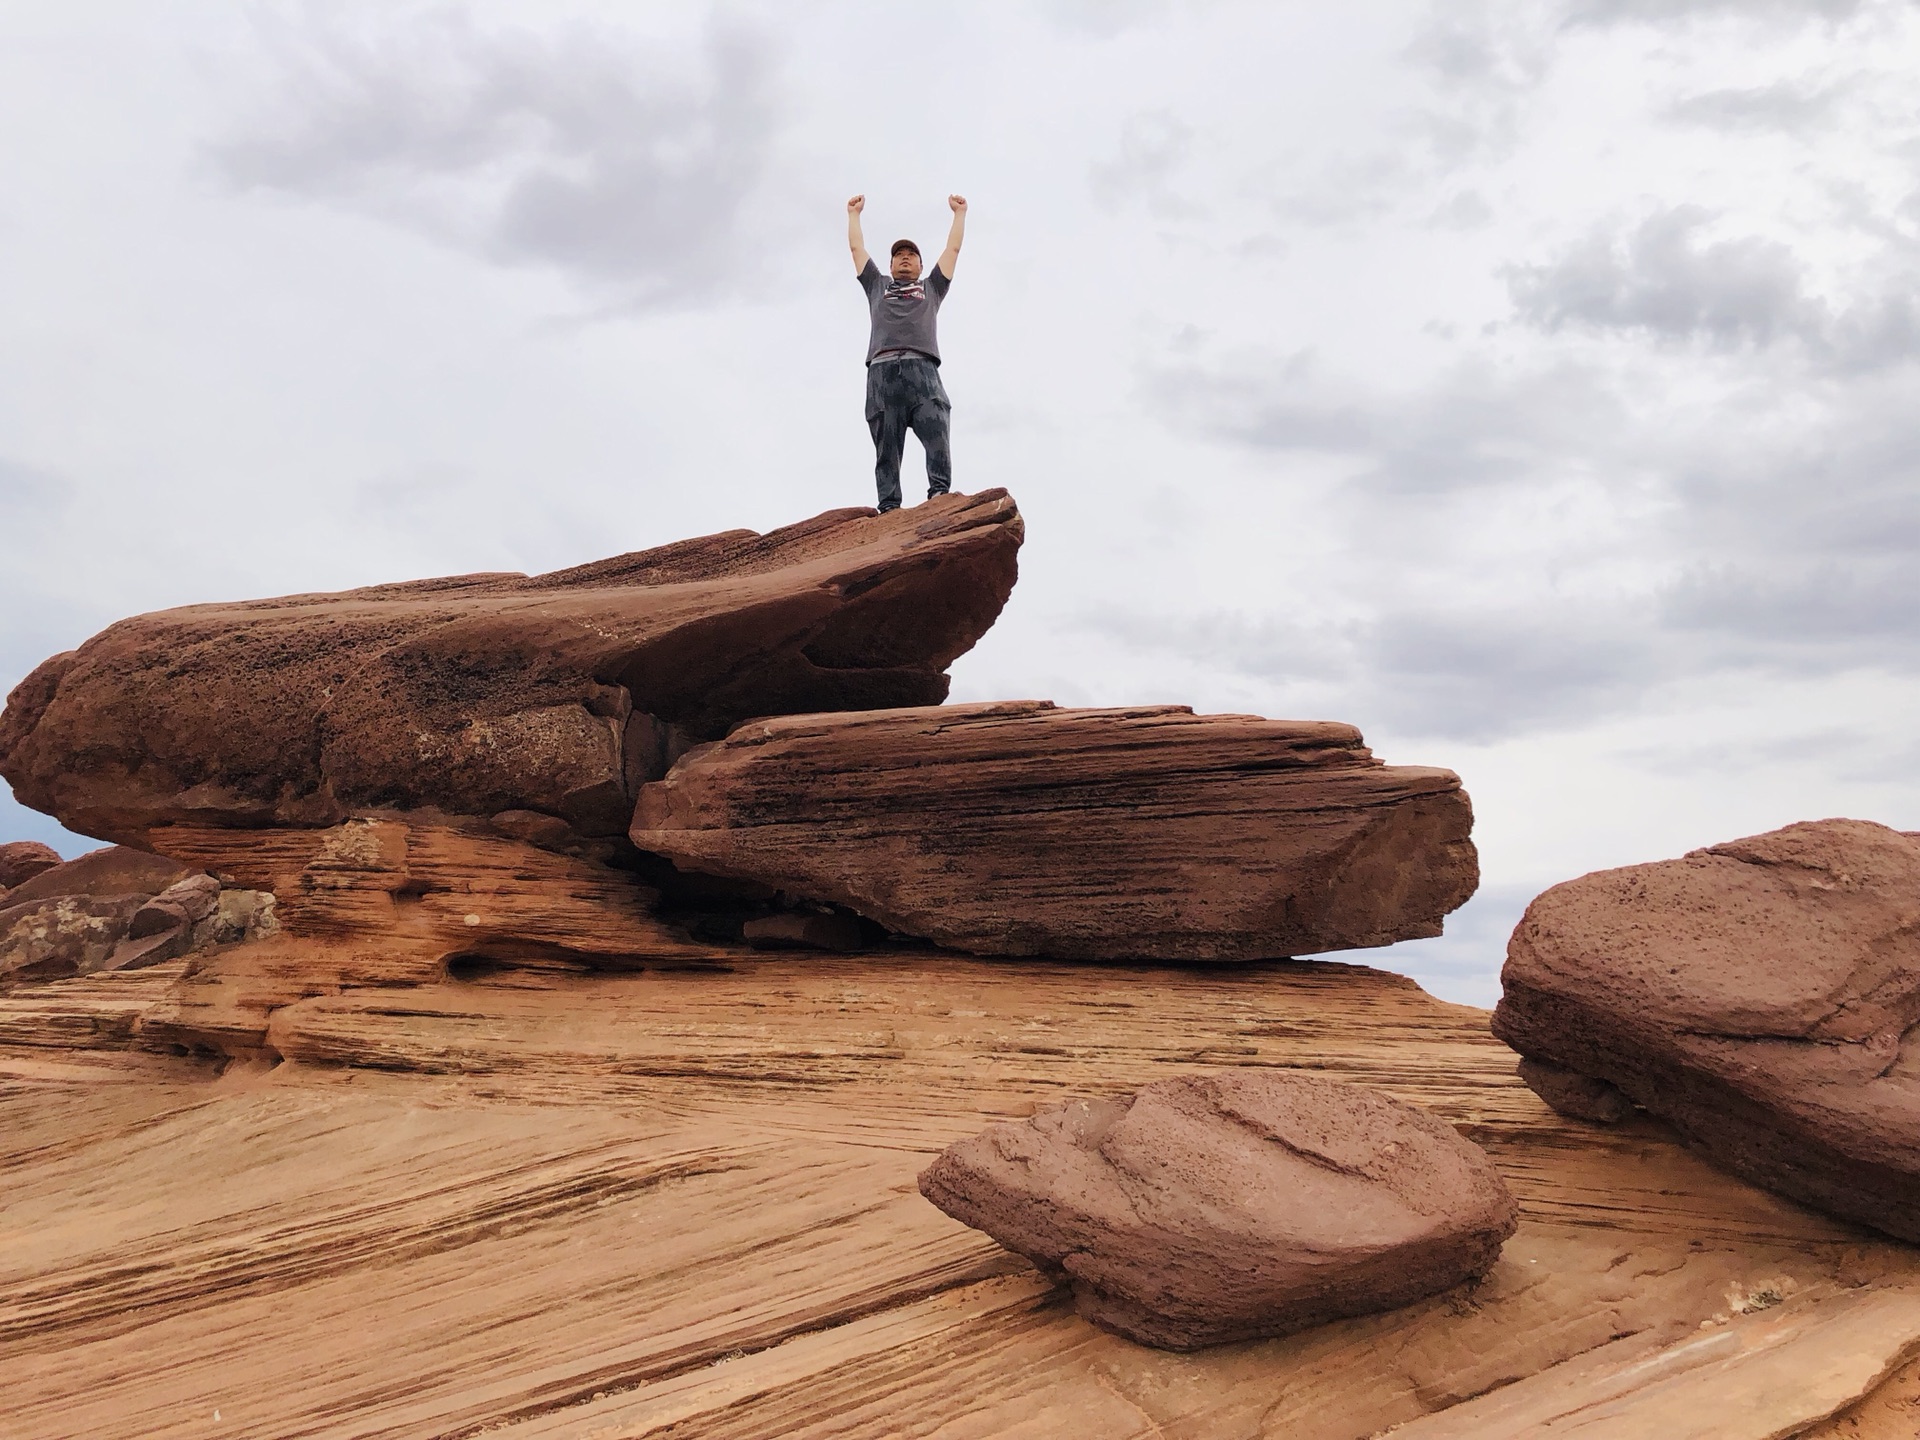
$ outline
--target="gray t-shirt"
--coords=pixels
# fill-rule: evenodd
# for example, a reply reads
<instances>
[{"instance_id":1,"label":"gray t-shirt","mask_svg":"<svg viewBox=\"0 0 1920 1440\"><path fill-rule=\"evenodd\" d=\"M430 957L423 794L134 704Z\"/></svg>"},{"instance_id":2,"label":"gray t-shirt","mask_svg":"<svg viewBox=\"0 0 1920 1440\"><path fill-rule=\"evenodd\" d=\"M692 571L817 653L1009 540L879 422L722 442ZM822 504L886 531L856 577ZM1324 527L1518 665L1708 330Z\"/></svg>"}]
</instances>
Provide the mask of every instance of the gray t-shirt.
<instances>
[{"instance_id":1,"label":"gray t-shirt","mask_svg":"<svg viewBox=\"0 0 1920 1440\"><path fill-rule=\"evenodd\" d=\"M910 283L895 281L881 271L871 256L858 278L869 299L872 325L867 364L883 351L911 350L939 363L936 330L937 313L952 281L936 265L924 271L919 279Z\"/></svg>"}]
</instances>

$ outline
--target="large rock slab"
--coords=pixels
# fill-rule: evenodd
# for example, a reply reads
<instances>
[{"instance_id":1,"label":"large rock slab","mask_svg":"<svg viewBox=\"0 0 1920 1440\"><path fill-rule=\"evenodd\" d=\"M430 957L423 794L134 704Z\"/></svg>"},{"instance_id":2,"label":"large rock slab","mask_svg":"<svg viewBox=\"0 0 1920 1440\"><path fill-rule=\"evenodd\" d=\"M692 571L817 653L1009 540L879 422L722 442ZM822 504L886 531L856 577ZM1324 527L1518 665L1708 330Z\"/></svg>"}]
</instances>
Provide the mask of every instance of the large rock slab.
<instances>
[{"instance_id":1,"label":"large rock slab","mask_svg":"<svg viewBox=\"0 0 1920 1440\"><path fill-rule=\"evenodd\" d=\"M1518 1207L1486 1155L1441 1120L1374 1090L1293 1072L1246 1071L1164 1080L1115 1099L1071 1102L952 1145L920 1176L920 1191L941 1209L1071 1281L1080 1313L1097 1325L1149 1345L1178 1349L1291 1333L1335 1319L1397 1308L1485 1273L1518 1225Z\"/></svg>"},{"instance_id":2,"label":"large rock slab","mask_svg":"<svg viewBox=\"0 0 1920 1440\"><path fill-rule=\"evenodd\" d=\"M153 896L197 873L194 868L174 859L125 846L109 846L45 869L9 892L8 905L66 896Z\"/></svg>"},{"instance_id":3,"label":"large rock slab","mask_svg":"<svg viewBox=\"0 0 1920 1440\"><path fill-rule=\"evenodd\" d=\"M1533 901L1511 938L1493 1030L1527 1059L1520 1073L1547 1102L1572 1115L1601 1121L1623 1114L1629 1101L1670 1121L1718 1163L1755 1184L1908 1240L1920 1241L1920 844L1915 838L1869 822L1827 819L1691 852L1681 859L1600 872L1554 887Z\"/></svg>"},{"instance_id":4,"label":"large rock slab","mask_svg":"<svg viewBox=\"0 0 1920 1440\"><path fill-rule=\"evenodd\" d=\"M559 817L583 834L619 835L631 817L634 789L690 741L715 737L746 716L938 702L948 690L944 669L993 623L1013 586L1023 523L1006 492L992 490L882 515L842 509L772 533L728 532L544 575L482 574L270 600L188 607L127 619L39 667L15 689L0 720L0 769L21 801L86 834L139 843L159 824L329 828L358 810L435 808L466 816L525 809Z\"/></svg>"},{"instance_id":5,"label":"large rock slab","mask_svg":"<svg viewBox=\"0 0 1920 1440\"><path fill-rule=\"evenodd\" d=\"M630 838L687 869L760 881L791 893L845 906L894 930L978 954L1231 961L1373 946L1441 934L1441 919L1473 894L1478 876L1470 802L1452 771L1381 765L1350 725L1195 715L1184 706L1072 711L1035 701L757 720L682 758L663 781L643 788Z\"/></svg>"}]
</instances>

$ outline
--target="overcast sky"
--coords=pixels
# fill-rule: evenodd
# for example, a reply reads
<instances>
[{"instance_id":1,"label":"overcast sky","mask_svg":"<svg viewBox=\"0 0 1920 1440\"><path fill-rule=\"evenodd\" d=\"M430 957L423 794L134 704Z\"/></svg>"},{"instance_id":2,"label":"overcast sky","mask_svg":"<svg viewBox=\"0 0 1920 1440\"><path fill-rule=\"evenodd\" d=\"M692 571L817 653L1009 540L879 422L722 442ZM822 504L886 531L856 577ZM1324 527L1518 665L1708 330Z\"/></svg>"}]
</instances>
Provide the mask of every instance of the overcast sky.
<instances>
[{"instance_id":1,"label":"overcast sky","mask_svg":"<svg viewBox=\"0 0 1920 1440\"><path fill-rule=\"evenodd\" d=\"M865 308L844 251L844 199L865 191L869 242L941 242L949 190L972 201L968 238L942 322L958 488L1010 487L1029 519L1022 580L1002 621L956 669L955 697L1154 702L1357 723L1386 760L1454 767L1475 797L1486 884L1444 939L1354 957L1405 969L1445 996L1490 1004L1506 934L1527 898L1554 881L1804 819L1844 813L1920 830L1920 7L1906 0L1441 0L1441 4L1106 0L958 5L228 3L0 0L0 689L121 615L171 605L484 569L543 570L727 527L767 528L873 495L862 402ZM0 836L88 847L0 794ZM917 446L909 444L908 499L924 493Z\"/></svg>"}]
</instances>

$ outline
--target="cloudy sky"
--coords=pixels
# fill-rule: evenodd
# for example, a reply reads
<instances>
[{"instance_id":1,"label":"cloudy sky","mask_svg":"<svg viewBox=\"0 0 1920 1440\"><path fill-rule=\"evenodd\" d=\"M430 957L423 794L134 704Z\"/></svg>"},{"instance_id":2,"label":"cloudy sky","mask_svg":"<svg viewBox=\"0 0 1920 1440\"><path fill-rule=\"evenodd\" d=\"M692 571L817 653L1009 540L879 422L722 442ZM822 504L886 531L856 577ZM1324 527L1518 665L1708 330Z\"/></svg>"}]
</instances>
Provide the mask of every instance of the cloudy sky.
<instances>
[{"instance_id":1,"label":"cloudy sky","mask_svg":"<svg viewBox=\"0 0 1920 1440\"><path fill-rule=\"evenodd\" d=\"M176 604L482 569L541 570L722 528L769 527L873 495L861 403L865 310L844 252L844 198L867 193L869 239L940 242L949 190L972 200L968 241L942 327L959 489L1009 486L1030 522L1021 583L1001 624L956 669L956 699L1041 696L1076 705L1152 701L1357 723L1387 760L1455 767L1476 799L1486 884L1444 939L1369 954L1453 998L1491 1003L1505 934L1530 895L1564 877L1828 814L1920 825L1920 7L1909 0L1371 0L1358 4L1031 0L1025 4L277 3L0 1L0 689L120 615ZM0 836L88 846L0 794Z\"/></svg>"}]
</instances>

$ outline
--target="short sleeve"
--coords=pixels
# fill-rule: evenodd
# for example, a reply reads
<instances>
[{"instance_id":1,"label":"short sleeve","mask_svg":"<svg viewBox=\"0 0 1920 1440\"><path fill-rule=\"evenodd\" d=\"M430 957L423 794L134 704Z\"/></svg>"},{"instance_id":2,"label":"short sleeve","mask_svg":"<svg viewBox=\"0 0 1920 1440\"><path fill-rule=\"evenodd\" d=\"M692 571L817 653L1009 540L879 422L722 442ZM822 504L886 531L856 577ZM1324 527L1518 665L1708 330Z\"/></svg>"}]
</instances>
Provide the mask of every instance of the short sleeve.
<instances>
[{"instance_id":1,"label":"short sleeve","mask_svg":"<svg viewBox=\"0 0 1920 1440\"><path fill-rule=\"evenodd\" d=\"M871 297L883 286L883 278L875 261L870 256L857 278L864 291Z\"/></svg>"},{"instance_id":2,"label":"short sleeve","mask_svg":"<svg viewBox=\"0 0 1920 1440\"><path fill-rule=\"evenodd\" d=\"M939 267L936 262L928 271L925 278L926 285L937 300L943 300L952 284L951 279Z\"/></svg>"}]
</instances>

